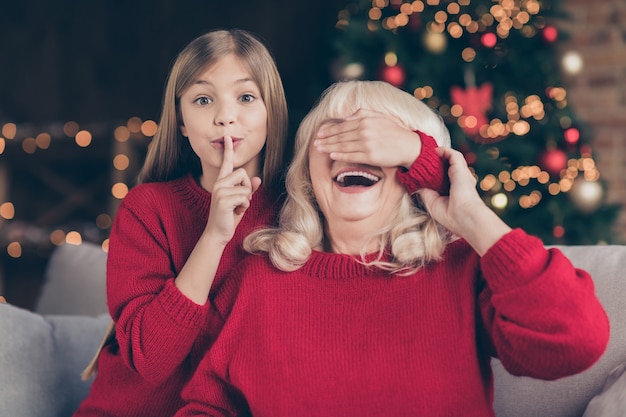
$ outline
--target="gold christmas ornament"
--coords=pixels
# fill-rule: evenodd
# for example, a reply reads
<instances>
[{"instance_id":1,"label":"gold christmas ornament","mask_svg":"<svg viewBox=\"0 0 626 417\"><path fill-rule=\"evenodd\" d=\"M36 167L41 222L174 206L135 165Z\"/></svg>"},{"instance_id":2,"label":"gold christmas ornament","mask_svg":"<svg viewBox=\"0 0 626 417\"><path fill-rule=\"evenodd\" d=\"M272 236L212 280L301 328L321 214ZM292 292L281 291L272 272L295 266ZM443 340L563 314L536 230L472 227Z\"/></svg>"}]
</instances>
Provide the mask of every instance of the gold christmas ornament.
<instances>
[{"instance_id":1,"label":"gold christmas ornament","mask_svg":"<svg viewBox=\"0 0 626 417\"><path fill-rule=\"evenodd\" d=\"M423 43L426 49L432 53L437 54L443 53L447 47L447 37L443 33L428 31L426 31L423 38Z\"/></svg>"},{"instance_id":2,"label":"gold christmas ornament","mask_svg":"<svg viewBox=\"0 0 626 417\"><path fill-rule=\"evenodd\" d=\"M576 206L584 213L590 213L597 209L602 201L603 191L601 184L596 181L589 181L579 176L575 181L571 189L568 194Z\"/></svg>"}]
</instances>

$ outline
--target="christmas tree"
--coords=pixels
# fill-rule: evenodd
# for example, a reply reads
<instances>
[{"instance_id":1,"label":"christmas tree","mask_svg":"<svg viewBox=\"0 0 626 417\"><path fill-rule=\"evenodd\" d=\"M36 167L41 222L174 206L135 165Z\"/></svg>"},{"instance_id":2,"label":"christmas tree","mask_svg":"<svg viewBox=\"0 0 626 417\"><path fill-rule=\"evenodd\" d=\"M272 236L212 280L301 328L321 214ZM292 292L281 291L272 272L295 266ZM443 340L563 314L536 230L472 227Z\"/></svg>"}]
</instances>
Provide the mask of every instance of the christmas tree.
<instances>
[{"instance_id":1,"label":"christmas tree","mask_svg":"<svg viewBox=\"0 0 626 417\"><path fill-rule=\"evenodd\" d=\"M576 71L579 55L561 56L556 46L567 37L557 28L558 19L566 18L557 1L517 0L352 0L339 14L332 40L336 55L333 59L333 75L335 79L382 79L422 99L443 117L451 133L453 147L463 152L478 181L478 189L487 204L511 226L520 227L542 238L546 244L587 244L614 242L612 227L620 207L605 203L606 188L593 157L592 132L579 120L568 102L567 90L562 80L563 70Z\"/></svg>"}]
</instances>

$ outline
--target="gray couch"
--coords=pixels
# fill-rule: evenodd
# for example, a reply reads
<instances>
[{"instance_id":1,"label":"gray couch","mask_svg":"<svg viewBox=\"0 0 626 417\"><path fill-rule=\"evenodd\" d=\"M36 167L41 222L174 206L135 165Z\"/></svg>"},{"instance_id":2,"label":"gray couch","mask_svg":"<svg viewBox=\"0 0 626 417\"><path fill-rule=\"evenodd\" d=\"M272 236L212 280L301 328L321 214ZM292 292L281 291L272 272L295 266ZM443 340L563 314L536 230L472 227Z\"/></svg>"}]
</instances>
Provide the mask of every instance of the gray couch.
<instances>
[{"instance_id":1,"label":"gray couch","mask_svg":"<svg viewBox=\"0 0 626 417\"><path fill-rule=\"evenodd\" d=\"M85 244L79 246L67 245L61 246L53 253L46 271L45 282L35 313L7 304L0 304L0 416L15 417L69 417L89 389L89 382L80 381L80 373L90 360L98 345L109 321L105 300L105 254L97 245ZM579 375L551 382L510 376L496 360L493 364L495 379L495 408L498 417L581 417L591 400L595 398L584 417L608 416L613 417L626 416L626 374L613 386L621 389L619 406L612 397L614 409L611 413L604 406L607 393L599 395L610 372L626 361L626 259L626 246L571 246L561 248L574 264L592 273L598 295L609 315L612 326L611 340L604 356L590 369Z\"/></svg>"}]
</instances>

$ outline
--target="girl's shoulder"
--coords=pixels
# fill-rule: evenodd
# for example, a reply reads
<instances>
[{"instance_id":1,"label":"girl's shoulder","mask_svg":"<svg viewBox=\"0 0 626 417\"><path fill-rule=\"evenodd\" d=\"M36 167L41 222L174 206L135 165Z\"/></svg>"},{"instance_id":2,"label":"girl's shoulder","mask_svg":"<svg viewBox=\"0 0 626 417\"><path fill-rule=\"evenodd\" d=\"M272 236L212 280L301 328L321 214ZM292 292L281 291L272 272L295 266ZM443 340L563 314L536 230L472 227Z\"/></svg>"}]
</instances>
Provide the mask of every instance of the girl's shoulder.
<instances>
[{"instance_id":1,"label":"girl's shoulder","mask_svg":"<svg viewBox=\"0 0 626 417\"><path fill-rule=\"evenodd\" d=\"M210 201L210 194L197 183L191 175L163 182L152 182L139 184L132 187L124 198L122 204L133 206L137 204L142 204L153 205L162 202L188 201L192 202L197 201L203 202Z\"/></svg>"},{"instance_id":2,"label":"girl's shoulder","mask_svg":"<svg viewBox=\"0 0 626 417\"><path fill-rule=\"evenodd\" d=\"M139 198L144 197L159 198L166 198L176 194L208 194L194 179L190 174L182 177L168 181L152 182L144 183L136 185L129 190L129 192L125 198Z\"/></svg>"},{"instance_id":3,"label":"girl's shoulder","mask_svg":"<svg viewBox=\"0 0 626 417\"><path fill-rule=\"evenodd\" d=\"M171 189L168 187L166 182L151 182L149 183L144 183L136 185L132 187L124 198L124 200L132 200L150 198L157 198L171 193Z\"/></svg>"}]
</instances>

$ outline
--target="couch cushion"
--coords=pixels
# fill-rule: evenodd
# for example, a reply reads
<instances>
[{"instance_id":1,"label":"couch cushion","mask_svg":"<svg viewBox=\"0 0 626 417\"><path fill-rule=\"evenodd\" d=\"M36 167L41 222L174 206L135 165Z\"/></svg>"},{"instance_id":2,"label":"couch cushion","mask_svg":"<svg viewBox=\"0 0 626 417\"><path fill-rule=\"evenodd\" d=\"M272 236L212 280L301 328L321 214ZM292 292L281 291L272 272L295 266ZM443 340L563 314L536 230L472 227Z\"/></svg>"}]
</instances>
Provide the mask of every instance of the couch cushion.
<instances>
[{"instance_id":1,"label":"couch cushion","mask_svg":"<svg viewBox=\"0 0 626 417\"><path fill-rule=\"evenodd\" d=\"M81 316L45 316L8 304L0 304L0 414L4 416L19 417L69 417L89 391L91 381L82 381L80 375L93 356L110 320L108 313L97 317Z\"/></svg>"},{"instance_id":2,"label":"couch cushion","mask_svg":"<svg viewBox=\"0 0 626 417\"><path fill-rule=\"evenodd\" d=\"M587 270L593 277L597 295L608 314L611 325L611 335L607 350L597 363L581 374L554 381L544 381L523 377L515 377L506 372L499 361L493 361L495 384L495 397L494 406L497 417L527 417L531 416L554 417L580 417L593 396L600 391L610 371L626 360L626 318L624 314L624 306L626 302L626 246L614 245L601 245L597 246L575 246L559 247L575 266Z\"/></svg>"},{"instance_id":3,"label":"couch cushion","mask_svg":"<svg viewBox=\"0 0 626 417\"><path fill-rule=\"evenodd\" d=\"M583 417L623 417L626 411L626 363L624 363L611 371L601 392L592 399L586 409Z\"/></svg>"},{"instance_id":4,"label":"couch cushion","mask_svg":"<svg viewBox=\"0 0 626 417\"><path fill-rule=\"evenodd\" d=\"M53 251L45 271L43 285L35 309L40 314L75 315L85 314L94 316L108 312L106 301L106 254L99 245L91 243L84 243L80 245L65 244L58 247Z\"/></svg>"}]
</instances>

